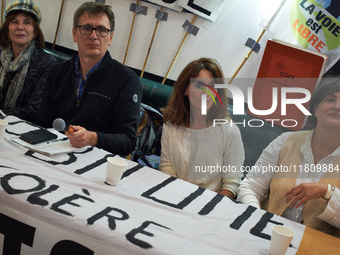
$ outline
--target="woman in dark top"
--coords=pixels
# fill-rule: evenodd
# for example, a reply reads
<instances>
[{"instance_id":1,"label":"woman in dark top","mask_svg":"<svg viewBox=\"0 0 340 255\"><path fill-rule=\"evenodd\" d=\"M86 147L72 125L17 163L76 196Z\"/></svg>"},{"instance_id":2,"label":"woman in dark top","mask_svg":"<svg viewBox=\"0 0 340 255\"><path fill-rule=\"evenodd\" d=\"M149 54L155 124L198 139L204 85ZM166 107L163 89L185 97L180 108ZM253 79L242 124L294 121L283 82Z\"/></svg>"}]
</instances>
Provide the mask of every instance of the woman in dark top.
<instances>
[{"instance_id":1,"label":"woman in dark top","mask_svg":"<svg viewBox=\"0 0 340 255\"><path fill-rule=\"evenodd\" d=\"M41 20L41 14L39 9L32 1L14 1L7 6L5 13L5 21L0 30L0 109L7 115L14 115L22 119L33 122L37 120L42 93L43 88L50 68L57 60L43 50L45 44L44 37L39 25Z\"/></svg>"}]
</instances>

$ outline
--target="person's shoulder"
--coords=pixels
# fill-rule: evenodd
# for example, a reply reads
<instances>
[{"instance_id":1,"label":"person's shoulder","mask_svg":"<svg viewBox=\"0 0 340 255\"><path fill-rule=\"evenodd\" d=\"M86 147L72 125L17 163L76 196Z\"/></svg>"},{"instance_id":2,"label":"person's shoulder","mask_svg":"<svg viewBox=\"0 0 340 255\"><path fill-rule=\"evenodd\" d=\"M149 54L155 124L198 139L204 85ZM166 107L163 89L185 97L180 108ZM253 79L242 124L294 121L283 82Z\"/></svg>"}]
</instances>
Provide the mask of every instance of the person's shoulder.
<instances>
[{"instance_id":1,"label":"person's shoulder","mask_svg":"<svg viewBox=\"0 0 340 255\"><path fill-rule=\"evenodd\" d=\"M53 63L57 62L56 58L51 55L52 54L47 53L44 49L40 48L35 48L33 54L36 55L39 60L44 60L49 62L53 62Z\"/></svg>"},{"instance_id":2,"label":"person's shoulder","mask_svg":"<svg viewBox=\"0 0 340 255\"><path fill-rule=\"evenodd\" d=\"M170 129L174 127L174 125L171 125L173 124L169 121L165 122L164 123L163 128L168 129Z\"/></svg>"},{"instance_id":3,"label":"person's shoulder","mask_svg":"<svg viewBox=\"0 0 340 255\"><path fill-rule=\"evenodd\" d=\"M124 84L125 89L131 89L135 91L138 90L142 93L142 84L140 79L136 73L136 72L127 66L126 66L114 59L112 59L112 63L113 65L111 69L115 71L111 73L115 78L115 80L119 83Z\"/></svg>"},{"instance_id":4,"label":"person's shoulder","mask_svg":"<svg viewBox=\"0 0 340 255\"><path fill-rule=\"evenodd\" d=\"M117 71L118 69L120 73L124 73L129 76L136 78L138 78L137 74L129 67L123 64L118 61L113 59L114 63L115 61L115 65L117 69Z\"/></svg>"},{"instance_id":5,"label":"person's shoulder","mask_svg":"<svg viewBox=\"0 0 340 255\"><path fill-rule=\"evenodd\" d=\"M281 148L282 146L287 140L290 136L295 134L296 133L301 131L286 131L288 132L284 132L279 135L274 139L272 140L268 146L268 147L272 146L271 147L275 146L273 147Z\"/></svg>"},{"instance_id":6,"label":"person's shoulder","mask_svg":"<svg viewBox=\"0 0 340 255\"><path fill-rule=\"evenodd\" d=\"M290 131L282 133L282 134L275 139L275 140L279 140L282 144L287 141L289 143L295 144L300 143L305 141L310 134L311 130L302 130L300 131Z\"/></svg>"},{"instance_id":7,"label":"person's shoulder","mask_svg":"<svg viewBox=\"0 0 340 255\"><path fill-rule=\"evenodd\" d=\"M107 52L105 56L103 61L107 63L112 66L113 69L120 73L120 75L125 73L127 76L131 76L137 78L138 78L137 74L129 67L121 63L115 59L112 58L109 52Z\"/></svg>"},{"instance_id":8,"label":"person's shoulder","mask_svg":"<svg viewBox=\"0 0 340 255\"><path fill-rule=\"evenodd\" d=\"M43 49L35 48L33 52L30 60L30 64L31 68L46 69L50 68L52 66L57 63L57 60L52 56L44 51Z\"/></svg>"},{"instance_id":9,"label":"person's shoulder","mask_svg":"<svg viewBox=\"0 0 340 255\"><path fill-rule=\"evenodd\" d=\"M70 70L74 68L72 68L74 65L74 60L75 56L70 59L63 61L54 63L53 67L51 68L54 70Z\"/></svg>"},{"instance_id":10,"label":"person's shoulder","mask_svg":"<svg viewBox=\"0 0 340 255\"><path fill-rule=\"evenodd\" d=\"M295 137L306 136L312 131L310 130L302 130L298 131L293 131L282 133L288 135L292 137ZM289 134L286 134L287 133Z\"/></svg>"},{"instance_id":11,"label":"person's shoulder","mask_svg":"<svg viewBox=\"0 0 340 255\"><path fill-rule=\"evenodd\" d=\"M37 48L36 45L33 51L33 54L43 56L50 56L52 55L47 53L47 51L46 53L44 49L40 48Z\"/></svg>"},{"instance_id":12,"label":"person's shoulder","mask_svg":"<svg viewBox=\"0 0 340 255\"><path fill-rule=\"evenodd\" d=\"M240 131L239 127L235 124L231 122L227 122L229 123L215 125L215 128L220 131L226 133L224 134L240 135Z\"/></svg>"},{"instance_id":13,"label":"person's shoulder","mask_svg":"<svg viewBox=\"0 0 340 255\"><path fill-rule=\"evenodd\" d=\"M176 125L172 124L169 120L168 122L165 122L163 128L165 128L169 130L170 132L170 130L174 131L175 130L183 132L186 130L186 126L185 128L184 124Z\"/></svg>"},{"instance_id":14,"label":"person's shoulder","mask_svg":"<svg viewBox=\"0 0 340 255\"><path fill-rule=\"evenodd\" d=\"M288 132L284 132L279 135L276 139L279 140L285 140L289 138L290 136L290 138L294 138L296 136L300 136L302 134L306 133L306 131L286 131ZM308 130L307 132L309 132Z\"/></svg>"}]
</instances>

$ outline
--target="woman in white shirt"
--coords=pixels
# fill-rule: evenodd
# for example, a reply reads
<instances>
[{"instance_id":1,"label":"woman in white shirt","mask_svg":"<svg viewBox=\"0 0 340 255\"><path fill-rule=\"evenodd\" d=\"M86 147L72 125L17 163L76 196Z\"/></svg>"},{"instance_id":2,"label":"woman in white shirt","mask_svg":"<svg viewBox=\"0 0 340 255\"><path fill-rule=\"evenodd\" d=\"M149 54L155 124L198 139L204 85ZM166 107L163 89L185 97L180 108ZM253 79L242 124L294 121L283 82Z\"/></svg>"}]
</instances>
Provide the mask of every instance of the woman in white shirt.
<instances>
[{"instance_id":1,"label":"woman in white shirt","mask_svg":"<svg viewBox=\"0 0 340 255\"><path fill-rule=\"evenodd\" d=\"M164 124L162 134L162 145L160 171L175 177L214 191L232 198L236 195L237 188L242 176L240 169L244 160L244 151L239 128L235 125L230 125L227 108L228 106L228 100L224 89L214 89L214 84L224 83L222 70L216 60L209 58L201 58L188 64L183 70L176 81L172 95L169 100L168 105L163 111ZM223 119L229 124L218 125L214 125L214 119Z\"/></svg>"},{"instance_id":2,"label":"woman in white shirt","mask_svg":"<svg viewBox=\"0 0 340 255\"><path fill-rule=\"evenodd\" d=\"M271 212L333 235L339 236L340 220L340 135L340 78L324 78L314 92L310 102L310 111L312 115L308 120L307 127L308 131L288 132L283 134L277 138L265 149L252 170L242 182L238 190L238 201L262 208Z\"/></svg>"}]
</instances>

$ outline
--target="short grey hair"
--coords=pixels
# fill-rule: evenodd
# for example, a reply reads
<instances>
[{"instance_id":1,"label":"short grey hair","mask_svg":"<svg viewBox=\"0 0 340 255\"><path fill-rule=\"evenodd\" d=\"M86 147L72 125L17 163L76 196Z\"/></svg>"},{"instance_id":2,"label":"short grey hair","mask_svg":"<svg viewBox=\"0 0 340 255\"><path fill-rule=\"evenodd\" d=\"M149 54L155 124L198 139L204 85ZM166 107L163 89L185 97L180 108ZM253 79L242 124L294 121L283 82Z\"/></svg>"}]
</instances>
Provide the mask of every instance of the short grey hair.
<instances>
[{"instance_id":1,"label":"short grey hair","mask_svg":"<svg viewBox=\"0 0 340 255\"><path fill-rule=\"evenodd\" d=\"M340 77L338 76L334 77L330 76L325 76L317 86L313 94L312 95L310 102L309 110L312 115L309 117L304 129L312 129L316 127L317 125L317 119L315 116L315 109L319 104L327 95L340 91Z\"/></svg>"},{"instance_id":2,"label":"short grey hair","mask_svg":"<svg viewBox=\"0 0 340 255\"><path fill-rule=\"evenodd\" d=\"M108 17L110 24L110 30L114 32L115 22L115 17L113 12L111 8L111 6L96 2L85 2L77 9L74 15L73 21L73 25L74 27L78 26L80 17L85 13L87 13L90 15L100 15L105 13Z\"/></svg>"}]
</instances>

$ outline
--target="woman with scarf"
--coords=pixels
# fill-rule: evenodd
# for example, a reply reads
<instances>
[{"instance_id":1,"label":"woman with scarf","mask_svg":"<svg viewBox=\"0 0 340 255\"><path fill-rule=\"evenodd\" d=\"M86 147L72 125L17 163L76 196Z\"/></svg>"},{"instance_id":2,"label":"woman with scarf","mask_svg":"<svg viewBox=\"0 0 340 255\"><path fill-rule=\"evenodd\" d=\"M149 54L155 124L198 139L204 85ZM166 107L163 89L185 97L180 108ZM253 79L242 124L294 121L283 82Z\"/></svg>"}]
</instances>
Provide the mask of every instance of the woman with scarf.
<instances>
[{"instance_id":1,"label":"woman with scarf","mask_svg":"<svg viewBox=\"0 0 340 255\"><path fill-rule=\"evenodd\" d=\"M7 115L14 115L20 118L31 122L35 122L38 116L40 103L43 89L47 75L51 67L57 60L43 50L45 43L44 37L39 25L41 20L41 13L39 9L32 1L18 0L9 4L4 12L5 20L3 25L0 30L0 110Z\"/></svg>"}]
</instances>

